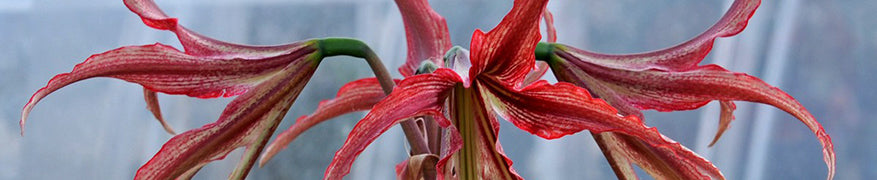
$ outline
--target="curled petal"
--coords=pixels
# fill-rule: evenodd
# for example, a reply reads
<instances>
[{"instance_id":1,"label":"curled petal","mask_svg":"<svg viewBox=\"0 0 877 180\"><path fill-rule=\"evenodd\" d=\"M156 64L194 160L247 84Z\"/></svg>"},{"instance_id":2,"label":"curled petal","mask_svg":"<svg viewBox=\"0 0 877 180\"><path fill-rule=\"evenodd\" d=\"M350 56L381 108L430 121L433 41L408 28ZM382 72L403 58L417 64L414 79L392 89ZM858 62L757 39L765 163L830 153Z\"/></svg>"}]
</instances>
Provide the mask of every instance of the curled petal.
<instances>
[{"instance_id":1,"label":"curled petal","mask_svg":"<svg viewBox=\"0 0 877 180\"><path fill-rule=\"evenodd\" d=\"M470 45L472 66L469 77L474 78L479 74L483 73L502 82L516 85L521 84L524 78L532 69L535 61L534 50L540 38L539 29L539 22L548 0L515 0L513 8L493 30L486 34L479 30L475 31Z\"/></svg>"},{"instance_id":2,"label":"curled petal","mask_svg":"<svg viewBox=\"0 0 877 180\"><path fill-rule=\"evenodd\" d=\"M781 90L770 85L755 77L741 73L730 72L717 65L708 65L695 67L684 71L666 71L658 69L636 70L611 68L580 60L575 54L568 54L563 51L554 51L561 57L550 62L558 79L568 82L574 82L581 86L601 90L594 91L597 95L613 104L627 104L640 109L654 109L660 111L669 111L688 110L698 108L712 100L729 101L747 101L768 104L776 107L794 116L807 126L817 137L823 147L824 158L829 170L829 175L834 173L835 156L831 139L814 117L796 100ZM724 111L729 111L727 107Z\"/></svg>"},{"instance_id":3,"label":"curled petal","mask_svg":"<svg viewBox=\"0 0 877 180\"><path fill-rule=\"evenodd\" d=\"M160 44L124 47L99 54L92 55L86 61L75 66L72 72L57 75L51 79L47 85L36 92L25 106L22 113L21 124L23 128L28 114L39 101L49 94L65 86L81 80L96 77L110 77L140 84L152 91L173 94L183 94L194 97L209 98L223 96L227 97L241 94L291 64L304 62L315 68L317 60L301 58L317 51L308 43L299 43L298 48L292 53L256 61L240 59L215 59L188 55L177 50L172 47Z\"/></svg>"},{"instance_id":4,"label":"curled petal","mask_svg":"<svg viewBox=\"0 0 877 180\"><path fill-rule=\"evenodd\" d=\"M726 37L735 35L741 32L746 26L749 20L761 2L760 0L735 0L730 8L717 23L701 34L690 40L678 45L664 49L645 53L617 55L603 54L581 50L570 51L583 59L582 60L608 67L636 70L653 69L651 68L674 71L694 68L710 52L714 40L719 37Z\"/></svg>"},{"instance_id":5,"label":"curled petal","mask_svg":"<svg viewBox=\"0 0 877 180\"><path fill-rule=\"evenodd\" d=\"M232 177L245 177L265 143L276 128L316 68L309 59L315 56L303 57L282 69L278 73L251 90L234 99L226 108L216 122L205 125L203 127L185 132L170 139L153 158L139 169L136 174L135 179L171 179L189 176L202 166L211 161L222 159L231 151L242 146L247 146L244 158Z\"/></svg>"},{"instance_id":6,"label":"curled petal","mask_svg":"<svg viewBox=\"0 0 877 180\"><path fill-rule=\"evenodd\" d=\"M718 140L727 129L730 125L730 122L735 119L733 112L736 108L736 105L731 101L720 101L721 110L720 115L720 119L717 130L716 134L713 140L710 142L709 147L712 147Z\"/></svg>"},{"instance_id":7,"label":"curled petal","mask_svg":"<svg viewBox=\"0 0 877 180\"><path fill-rule=\"evenodd\" d=\"M286 130L280 134L270 143L265 152L260 158L259 165L262 166L277 153L285 148L302 133L317 124L335 117L352 112L368 110L371 108L386 96L379 83L376 78L367 78L351 82L343 86L339 91L334 99L324 101L320 102L317 109L310 115L300 117L295 123Z\"/></svg>"},{"instance_id":8,"label":"curled petal","mask_svg":"<svg viewBox=\"0 0 877 180\"><path fill-rule=\"evenodd\" d=\"M401 163L396 165L397 180L418 180L425 179L424 174L428 171L435 171L435 165L438 160L438 156L431 154L418 154L410 157L406 160ZM433 174L436 172L432 172Z\"/></svg>"},{"instance_id":9,"label":"curled petal","mask_svg":"<svg viewBox=\"0 0 877 180\"><path fill-rule=\"evenodd\" d=\"M150 90L144 87L143 91L148 110L153 113L154 117L160 122L163 127L168 133L173 135L176 134L175 132L170 125L166 122L161 113L159 103L156 92Z\"/></svg>"},{"instance_id":10,"label":"curled petal","mask_svg":"<svg viewBox=\"0 0 877 180\"><path fill-rule=\"evenodd\" d=\"M210 38L199 34L186 28L178 23L177 19L167 15L155 4L153 0L124 0L125 5L133 12L139 16L145 24L151 27L162 30L168 30L175 33L183 46L187 54L198 56L211 56L219 58L225 58L258 59L286 54L293 52L297 47L296 43L271 46L254 46L230 43Z\"/></svg>"},{"instance_id":11,"label":"curled petal","mask_svg":"<svg viewBox=\"0 0 877 180\"><path fill-rule=\"evenodd\" d=\"M349 173L350 167L357 156L371 143L381 134L402 120L424 115L442 116L442 107L449 91L452 87L461 82L460 78L452 70L444 68L440 68L433 73L411 76L403 80L394 88L393 92L375 106L352 130L344 144L336 153L325 174L324 179L340 179L344 176Z\"/></svg>"},{"instance_id":12,"label":"curled petal","mask_svg":"<svg viewBox=\"0 0 877 180\"><path fill-rule=\"evenodd\" d=\"M641 120L634 116L624 116L618 115L618 111L599 99L593 98L585 90L566 83L549 84L545 81L539 81L518 91L504 86L500 83L488 81L483 81L486 87L482 91L489 100L495 111L521 129L547 139L557 138L584 130L588 130L593 133L614 132L631 136L646 143L660 151L667 151L661 154L673 155L670 158L685 162L684 164L695 164L700 166L688 168L677 168L688 171L680 173L693 177L707 178L712 177L720 178L721 174L711 163L695 154L680 144L663 136L654 128L647 127Z\"/></svg>"},{"instance_id":13,"label":"curled petal","mask_svg":"<svg viewBox=\"0 0 877 180\"><path fill-rule=\"evenodd\" d=\"M406 63L399 68L400 73L405 77L413 75L422 62L427 60L431 61L440 67L444 67L442 57L448 49L452 46L449 35L447 24L444 18L434 11L430 6L427 0L395 0L396 3L401 13L405 27L408 52Z\"/></svg>"}]
</instances>

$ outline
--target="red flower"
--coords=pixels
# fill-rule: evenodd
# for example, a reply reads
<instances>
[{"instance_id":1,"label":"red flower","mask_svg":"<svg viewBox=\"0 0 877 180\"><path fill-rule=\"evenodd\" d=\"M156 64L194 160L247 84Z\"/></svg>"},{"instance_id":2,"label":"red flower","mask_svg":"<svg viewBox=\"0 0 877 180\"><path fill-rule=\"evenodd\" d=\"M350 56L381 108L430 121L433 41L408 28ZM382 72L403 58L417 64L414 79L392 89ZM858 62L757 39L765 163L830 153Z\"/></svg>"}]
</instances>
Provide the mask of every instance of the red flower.
<instances>
[{"instance_id":1,"label":"red flower","mask_svg":"<svg viewBox=\"0 0 877 180\"><path fill-rule=\"evenodd\" d=\"M401 121L409 118L426 115L434 117L441 126L447 129L446 148L441 153L437 168L440 178L521 179L511 167L511 161L506 158L496 138L498 126L494 111L520 128L544 138L553 139L584 130L595 132L618 132L638 138L662 150L673 152L675 157L710 165L707 161L692 153L679 144L664 137L653 128L646 127L639 118L632 116L619 116L616 110L601 100L593 98L585 90L566 83L550 84L544 81L538 81L530 85L523 86L525 77L534 67L534 49L539 39L538 22L548 1L528 0L518 0L511 11L498 26L486 34L479 31L474 32L471 46L472 52L469 57L457 56L454 63L446 66L453 67L457 64L466 64L471 57L472 67L457 69L441 68L430 74L415 75L402 80L392 93L374 107L370 113L357 124L327 170L325 179L337 179L347 174L354 158L382 133ZM721 177L720 173L713 167L699 170L710 176Z\"/></svg>"},{"instance_id":2,"label":"red flower","mask_svg":"<svg viewBox=\"0 0 877 180\"><path fill-rule=\"evenodd\" d=\"M828 167L828 179L834 176L835 158L831 139L814 117L796 100L782 91L765 83L756 77L741 73L731 72L715 64L700 66L696 65L709 53L715 38L736 35L744 29L749 19L760 4L760 0L736 0L730 9L719 22L700 35L684 43L662 50L640 54L620 55L600 54L558 44L541 44L538 58L548 62L559 81L568 82L586 88L596 96L604 100L624 114L642 117L641 110L675 111L696 109L713 100L719 100L721 105L720 127L711 145L715 143L728 126L733 117L732 113L735 107L732 101L747 101L768 104L783 110L799 119L815 133L823 146L824 159ZM593 136L610 161L617 175L626 178L637 177L630 163L636 163L651 175L658 177L691 179L693 174L685 174L683 169L697 167L676 159L667 157L667 152L653 151L654 147L626 135L614 133L600 133Z\"/></svg>"}]
</instances>

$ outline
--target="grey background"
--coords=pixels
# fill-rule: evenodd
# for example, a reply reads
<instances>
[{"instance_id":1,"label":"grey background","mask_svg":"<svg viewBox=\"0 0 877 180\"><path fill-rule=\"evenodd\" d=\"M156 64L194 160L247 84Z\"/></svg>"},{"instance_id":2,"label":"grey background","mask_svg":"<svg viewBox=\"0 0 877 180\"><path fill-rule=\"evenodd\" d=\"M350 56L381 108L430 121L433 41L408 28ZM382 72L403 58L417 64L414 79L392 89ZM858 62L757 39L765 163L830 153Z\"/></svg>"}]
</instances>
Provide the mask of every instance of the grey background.
<instances>
[{"instance_id":1,"label":"grey background","mask_svg":"<svg viewBox=\"0 0 877 180\"><path fill-rule=\"evenodd\" d=\"M149 29L118 0L0 0L0 168L0 179L127 179L170 138L144 107L140 86L113 79L99 78L82 81L50 95L37 106L29 119L26 137L19 136L18 120L21 108L33 92L44 85L55 74L67 72L90 55L123 46L149 44L159 42L180 47L172 33ZM877 24L874 20L877 1L859 0L837 1L798 0L764 1L745 31L736 37L720 39L705 62L721 64L728 69L754 75L784 90L804 104L825 127L834 140L838 161L837 179L872 179L877 177L877 130L877 124L868 114L877 110L874 71L877 67ZM164 10L189 28L221 40L251 44L278 44L319 37L340 36L359 38L371 45L397 77L395 70L404 60L406 46L401 19L391 0L217 0L158 1ZM769 106L740 102L731 128L714 148L705 148L715 131L719 107L711 104L699 110L668 113L646 112L648 124L713 161L729 179L824 179L826 172L818 143L806 127L792 117ZM633 0L556 0L548 4L554 13L560 42L584 49L610 53L628 53L655 50L685 41L711 26L727 8L730 0L699 1L692 0L639 1ZM503 122L500 140L518 172L528 179L613 179L613 173L587 132L549 141L540 139ZM320 125L307 132L263 168L254 168L249 179L318 179L354 124L363 113L344 116ZM279 130L285 129L298 117L312 112L320 100L332 98L342 83L371 75L365 63L351 58L333 58L324 62L295 104ZM454 44L467 47L474 28L490 30L511 7L511 1L486 1L452 0L431 2L432 6L447 19ZM394 177L393 166L405 158L405 146L400 129L394 128L369 147L355 163L349 179L390 179ZM179 132L215 121L229 99L199 99L180 96L159 95L166 118ZM239 150L224 160L212 163L201 170L195 179L225 179L240 158Z\"/></svg>"}]
</instances>

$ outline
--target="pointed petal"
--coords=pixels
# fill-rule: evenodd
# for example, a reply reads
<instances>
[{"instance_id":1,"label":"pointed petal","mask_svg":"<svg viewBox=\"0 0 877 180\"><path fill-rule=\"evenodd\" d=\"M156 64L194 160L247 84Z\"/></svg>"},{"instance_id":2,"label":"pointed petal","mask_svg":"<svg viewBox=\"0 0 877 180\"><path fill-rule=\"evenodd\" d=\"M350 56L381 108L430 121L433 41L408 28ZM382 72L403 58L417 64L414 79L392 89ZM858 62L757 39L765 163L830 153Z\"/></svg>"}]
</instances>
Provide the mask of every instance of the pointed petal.
<instances>
[{"instance_id":1,"label":"pointed petal","mask_svg":"<svg viewBox=\"0 0 877 180\"><path fill-rule=\"evenodd\" d=\"M343 146L337 151L333 160L327 169L325 174L324 179L340 179L348 173L353 162L360 153L381 134L396 124L403 120L417 116L428 115L432 115L438 117L442 116L442 107L449 91L452 87L461 82L460 78L452 70L444 68L440 68L433 73L411 76L401 81L394 89L392 93L374 107L352 130Z\"/></svg>"},{"instance_id":2,"label":"pointed petal","mask_svg":"<svg viewBox=\"0 0 877 180\"><path fill-rule=\"evenodd\" d=\"M99 54L92 55L84 62L75 66L72 72L57 75L49 81L47 85L35 93L23 109L21 123L23 128L28 114L37 102L49 94L65 86L81 80L96 77L110 77L140 84L149 90L171 94L183 94L194 97L207 98L224 96L228 97L241 94L289 65L298 61L309 63L315 69L317 60L305 61L301 58L315 52L315 48L311 47L311 43L298 43L299 45L295 52L276 57L256 61L239 59L214 59L187 55L169 46L160 44L124 47Z\"/></svg>"},{"instance_id":3,"label":"pointed petal","mask_svg":"<svg viewBox=\"0 0 877 180\"><path fill-rule=\"evenodd\" d=\"M611 132L605 132L597 134L592 134L619 179L636 179L637 176L630 163L635 164L656 179L701 179L704 177L713 177L719 179L725 179L719 170L708 161L686 148L676 149L679 151L671 151L670 149L662 148L643 142L635 137L619 133ZM696 158L681 158L675 154L685 154L680 157L698 157Z\"/></svg>"},{"instance_id":4,"label":"pointed petal","mask_svg":"<svg viewBox=\"0 0 877 180\"><path fill-rule=\"evenodd\" d=\"M634 70L652 69L651 68L676 71L689 69L695 67L708 54L712 47L714 40L719 37L727 37L735 35L743 31L749 20L761 2L760 0L735 0L729 9L717 23L703 33L688 41L678 45L657 51L635 54L615 55L603 54L581 50L576 50L571 52L582 58L582 60L608 67L629 69Z\"/></svg>"},{"instance_id":5,"label":"pointed petal","mask_svg":"<svg viewBox=\"0 0 877 180\"><path fill-rule=\"evenodd\" d=\"M475 78L477 74L486 73L487 77L494 78L505 83L517 85L521 83L526 75L532 69L535 59L534 52L536 45L540 39L539 26L539 22L548 0L515 0L513 8L493 30L486 34L478 30L474 32L470 47L471 53L472 68L469 73L471 78Z\"/></svg>"},{"instance_id":6,"label":"pointed petal","mask_svg":"<svg viewBox=\"0 0 877 180\"><path fill-rule=\"evenodd\" d=\"M395 0L396 3L401 13L405 27L408 52L406 63L399 68L400 73L405 77L413 75L422 62L426 60L431 61L440 67L444 67L442 57L448 49L452 46L449 35L447 24L444 18L434 11L430 6L427 0Z\"/></svg>"},{"instance_id":7,"label":"pointed petal","mask_svg":"<svg viewBox=\"0 0 877 180\"><path fill-rule=\"evenodd\" d=\"M166 131L170 134L174 135L176 134L174 130L172 128L165 120L162 116L160 107L156 92L150 90L144 87L143 91L148 110L153 113L154 117L158 120Z\"/></svg>"},{"instance_id":8,"label":"pointed petal","mask_svg":"<svg viewBox=\"0 0 877 180\"><path fill-rule=\"evenodd\" d=\"M177 35L187 54L198 56L210 56L229 59L235 58L248 59L258 59L286 54L293 52L297 47L296 43L282 45L268 46L254 46L230 43L214 39L201 35L178 24L177 19L168 16L155 4L153 0L124 0L125 5L142 19L145 24L156 29L172 31Z\"/></svg>"},{"instance_id":9,"label":"pointed petal","mask_svg":"<svg viewBox=\"0 0 877 180\"><path fill-rule=\"evenodd\" d=\"M283 69L269 79L261 83L250 91L234 99L226 108L216 122L205 125L203 127L185 132L170 139L153 158L138 170L135 179L170 179L189 175L202 166L211 161L222 159L231 151L242 146L248 146L248 154L259 154L260 147L264 145L274 130L315 70L312 60L298 60ZM248 167L240 167L232 177L244 177L257 158L247 155L242 163L249 165ZM314 58L316 56L300 57L304 59Z\"/></svg>"},{"instance_id":10,"label":"pointed petal","mask_svg":"<svg viewBox=\"0 0 877 180\"><path fill-rule=\"evenodd\" d=\"M317 124L335 117L352 112L368 110L371 108L386 96L379 83L376 78L367 78L351 82L343 86L337 94L336 98L320 102L317 109L310 115L301 117L290 127L275 138L266 149L265 153L261 157L259 164L261 167L277 153L285 148L302 133Z\"/></svg>"},{"instance_id":11,"label":"pointed petal","mask_svg":"<svg viewBox=\"0 0 877 180\"><path fill-rule=\"evenodd\" d=\"M729 128L730 124L731 121L735 119L733 112L736 108L736 105L731 101L720 101L721 110L720 115L720 119L715 137L714 138L710 143L708 146L711 147L715 144L725 131Z\"/></svg>"},{"instance_id":12,"label":"pointed petal","mask_svg":"<svg viewBox=\"0 0 877 180\"><path fill-rule=\"evenodd\" d=\"M673 154L670 158L686 162L685 164L699 164L698 168L683 168L690 171L681 173L696 177L706 178L710 176L721 175L708 161L698 156L680 144L662 135L654 128L648 127L639 119L634 116L624 116L618 115L618 111L599 99L593 98L585 90L566 83L549 84L545 81L539 81L518 91L504 86L500 83L489 81L481 81L486 87L482 91L498 113L521 129L547 139L557 138L584 130L588 130L593 133L614 132L631 136L646 143L660 151L668 151L662 154Z\"/></svg>"},{"instance_id":13,"label":"pointed petal","mask_svg":"<svg viewBox=\"0 0 877 180\"><path fill-rule=\"evenodd\" d=\"M669 111L688 110L698 108L712 100L729 101L747 101L768 104L776 107L794 116L814 132L823 147L824 159L831 175L834 171L835 157L831 140L820 124L815 119L799 102L781 90L770 85L755 77L741 73L730 72L717 65L710 65L700 66L683 71L665 71L658 69L637 70L623 69L616 69L580 60L575 54L568 54L563 51L555 51L561 58L554 59L550 63L556 75L561 81L574 82L581 86L591 89L603 89L594 91L600 97L605 99L613 104L627 104L640 109L654 109L660 111Z\"/></svg>"}]
</instances>

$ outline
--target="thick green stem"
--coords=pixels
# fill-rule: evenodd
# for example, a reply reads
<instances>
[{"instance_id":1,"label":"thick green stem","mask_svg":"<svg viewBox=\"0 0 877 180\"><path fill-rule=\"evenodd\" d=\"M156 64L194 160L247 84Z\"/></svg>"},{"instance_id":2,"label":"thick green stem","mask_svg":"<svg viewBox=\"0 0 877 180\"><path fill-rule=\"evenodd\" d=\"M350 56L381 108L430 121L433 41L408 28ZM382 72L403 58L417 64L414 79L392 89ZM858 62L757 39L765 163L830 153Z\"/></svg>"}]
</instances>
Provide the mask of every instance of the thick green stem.
<instances>
[{"instance_id":1,"label":"thick green stem","mask_svg":"<svg viewBox=\"0 0 877 180\"><path fill-rule=\"evenodd\" d=\"M318 40L318 42L321 53L324 57L336 56L343 55L364 58L367 62L378 80L384 92L389 95L392 91L395 85L393 79L377 55L364 43L356 39L348 38L326 38ZM424 137L414 121L409 119L401 122L402 128L411 146L412 154L426 154L430 153Z\"/></svg>"},{"instance_id":2,"label":"thick green stem","mask_svg":"<svg viewBox=\"0 0 877 180\"><path fill-rule=\"evenodd\" d=\"M549 43L541 42L539 43L538 43L535 49L535 55L536 60L540 60L545 61L550 63L551 57L555 55L552 54L554 53L555 45L554 43Z\"/></svg>"}]
</instances>

